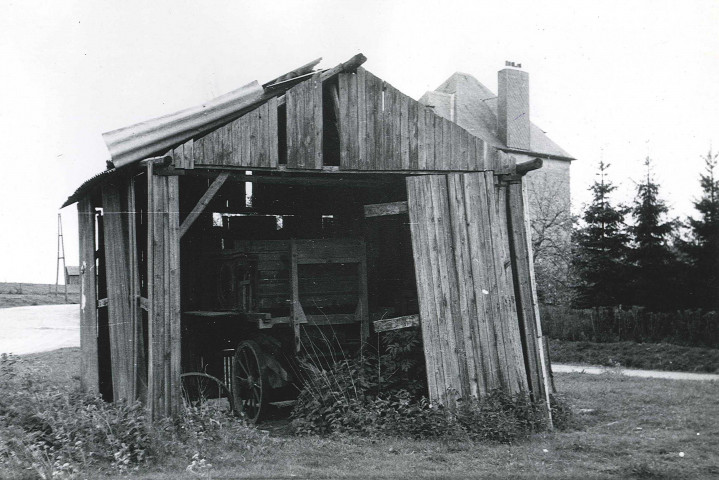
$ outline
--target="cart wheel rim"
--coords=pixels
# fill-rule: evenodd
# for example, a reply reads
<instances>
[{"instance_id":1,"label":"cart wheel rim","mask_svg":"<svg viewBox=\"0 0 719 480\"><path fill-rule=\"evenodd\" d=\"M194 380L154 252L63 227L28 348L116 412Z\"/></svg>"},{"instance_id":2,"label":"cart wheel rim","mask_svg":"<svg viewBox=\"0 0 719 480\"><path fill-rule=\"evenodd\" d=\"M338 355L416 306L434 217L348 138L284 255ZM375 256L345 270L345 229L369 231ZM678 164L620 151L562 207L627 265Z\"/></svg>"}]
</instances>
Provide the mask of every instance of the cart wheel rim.
<instances>
[{"instance_id":1,"label":"cart wheel rim","mask_svg":"<svg viewBox=\"0 0 719 480\"><path fill-rule=\"evenodd\" d=\"M233 361L233 393L236 408L243 414L248 422L253 423L257 421L261 414L265 395L265 383L263 379L259 346L253 341L244 341L237 347Z\"/></svg>"}]
</instances>

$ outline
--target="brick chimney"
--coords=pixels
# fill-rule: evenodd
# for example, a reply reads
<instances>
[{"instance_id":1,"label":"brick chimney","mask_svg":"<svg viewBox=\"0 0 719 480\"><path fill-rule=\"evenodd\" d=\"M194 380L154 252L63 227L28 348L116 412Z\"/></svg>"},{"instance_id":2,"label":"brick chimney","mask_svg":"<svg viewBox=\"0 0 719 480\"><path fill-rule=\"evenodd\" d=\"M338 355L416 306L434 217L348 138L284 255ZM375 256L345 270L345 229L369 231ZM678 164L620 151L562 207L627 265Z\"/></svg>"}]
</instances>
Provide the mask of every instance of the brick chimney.
<instances>
[{"instance_id":1,"label":"brick chimney","mask_svg":"<svg viewBox=\"0 0 719 480\"><path fill-rule=\"evenodd\" d=\"M498 72L498 108L497 117L499 138L509 149L530 150L530 127L529 104L529 77L528 73L517 68L504 68ZM521 67L521 64L517 65L512 62L506 62L507 67Z\"/></svg>"}]
</instances>

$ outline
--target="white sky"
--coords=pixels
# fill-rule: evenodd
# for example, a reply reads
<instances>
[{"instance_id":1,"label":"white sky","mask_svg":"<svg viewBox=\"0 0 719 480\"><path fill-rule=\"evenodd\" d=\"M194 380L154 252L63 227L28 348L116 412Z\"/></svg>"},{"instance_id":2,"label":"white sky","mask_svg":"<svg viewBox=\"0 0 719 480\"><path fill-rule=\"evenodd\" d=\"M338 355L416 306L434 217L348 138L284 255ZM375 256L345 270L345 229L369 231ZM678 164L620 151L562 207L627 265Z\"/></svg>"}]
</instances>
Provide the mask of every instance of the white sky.
<instances>
[{"instance_id":1,"label":"white sky","mask_svg":"<svg viewBox=\"0 0 719 480\"><path fill-rule=\"evenodd\" d=\"M580 160L572 165L572 185L575 207L588 200L586 192L601 154L612 166L612 176L621 186L620 197L629 200L645 155L653 157L662 194L678 214L691 213L691 201L697 194L702 155L712 146L719 149L719 1L589 1L515 2L391 1L164 1L0 1L0 137L3 143L0 176L0 281L54 282L57 208L82 181L103 170L108 154L100 136L103 132L194 105L257 79L261 83L322 55L322 67L330 67L362 51L368 58L366 68L416 99L436 87L457 70L469 73L496 92L497 73L507 59L521 63L530 74L531 118L559 144ZM68 264L77 264L76 209L72 207L62 210Z\"/></svg>"}]
</instances>

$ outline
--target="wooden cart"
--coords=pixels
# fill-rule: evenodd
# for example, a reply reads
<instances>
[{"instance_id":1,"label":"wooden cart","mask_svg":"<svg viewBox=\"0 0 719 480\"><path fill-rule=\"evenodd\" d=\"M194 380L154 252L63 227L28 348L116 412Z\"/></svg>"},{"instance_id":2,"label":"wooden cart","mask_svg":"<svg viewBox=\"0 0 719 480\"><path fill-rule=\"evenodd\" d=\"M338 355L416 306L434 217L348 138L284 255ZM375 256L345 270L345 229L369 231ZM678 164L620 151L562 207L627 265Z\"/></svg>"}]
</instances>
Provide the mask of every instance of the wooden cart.
<instances>
[{"instance_id":1,"label":"wooden cart","mask_svg":"<svg viewBox=\"0 0 719 480\"><path fill-rule=\"evenodd\" d=\"M236 241L234 248L201 256L203 275L199 303L203 309L184 312L186 353L185 370L201 370L223 379L234 400L235 407L251 422L257 421L265 413L267 404L285 402L295 397L302 382L298 360L305 359L327 367L327 356L348 355L360 347L369 334L365 243L358 239L310 239L299 240Z\"/></svg>"}]
</instances>

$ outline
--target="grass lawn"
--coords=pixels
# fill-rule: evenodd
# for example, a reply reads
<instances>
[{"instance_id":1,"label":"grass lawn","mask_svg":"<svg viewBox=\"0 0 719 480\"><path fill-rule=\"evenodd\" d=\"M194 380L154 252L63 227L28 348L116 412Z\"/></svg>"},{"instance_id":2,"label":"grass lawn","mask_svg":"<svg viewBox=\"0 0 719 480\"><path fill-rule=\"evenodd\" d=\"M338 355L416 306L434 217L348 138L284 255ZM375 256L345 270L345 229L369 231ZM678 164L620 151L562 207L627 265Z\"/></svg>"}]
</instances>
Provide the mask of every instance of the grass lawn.
<instances>
[{"instance_id":1,"label":"grass lawn","mask_svg":"<svg viewBox=\"0 0 719 480\"><path fill-rule=\"evenodd\" d=\"M712 373L719 372L719 349L700 347L688 347L663 343L657 344L628 342L600 343L580 341L572 341L550 340L550 356L552 361L558 363L573 363L654 370L697 372L705 372Z\"/></svg>"},{"instance_id":2,"label":"grass lawn","mask_svg":"<svg viewBox=\"0 0 719 480\"><path fill-rule=\"evenodd\" d=\"M55 297L55 285L43 284L11 283L0 283L0 308L55 304L79 304L79 285L68 285L68 302L65 301L63 284L58 286L58 293Z\"/></svg>"},{"instance_id":3,"label":"grass lawn","mask_svg":"<svg viewBox=\"0 0 719 480\"><path fill-rule=\"evenodd\" d=\"M528 440L512 446L440 441L416 441L408 439L373 439L350 436L327 438L289 436L274 428L265 448L253 451L229 451L207 460L213 466L200 475L187 471L193 452L187 452L187 458L166 459L161 466L132 473L131 478L174 480L196 478L336 478L340 477L429 478L639 478L644 479L719 478L719 382L697 382L631 378L615 375L555 374L557 387L573 407L581 425L574 431L538 435ZM79 349L63 349L58 351L25 356L24 366L64 384L76 382L79 365Z\"/></svg>"}]
</instances>

